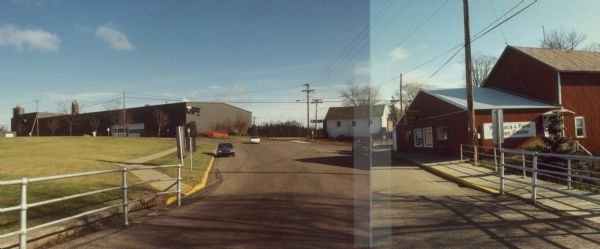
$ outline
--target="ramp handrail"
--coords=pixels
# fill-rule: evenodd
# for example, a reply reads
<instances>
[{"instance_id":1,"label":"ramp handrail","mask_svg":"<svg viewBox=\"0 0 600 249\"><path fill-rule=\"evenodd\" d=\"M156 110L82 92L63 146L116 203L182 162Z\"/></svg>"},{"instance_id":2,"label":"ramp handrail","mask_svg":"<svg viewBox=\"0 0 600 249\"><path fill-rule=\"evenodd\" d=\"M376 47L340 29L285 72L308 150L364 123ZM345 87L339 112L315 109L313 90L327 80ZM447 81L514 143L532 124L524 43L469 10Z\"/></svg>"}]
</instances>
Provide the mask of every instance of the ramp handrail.
<instances>
[{"instance_id":1,"label":"ramp handrail","mask_svg":"<svg viewBox=\"0 0 600 249\"><path fill-rule=\"evenodd\" d=\"M26 249L27 237L28 232L63 222L114 208L122 208L124 226L129 226L128 214L129 210L128 188L134 186L162 181L175 181L176 190L157 192L137 198L134 202L149 198L153 198L160 195L176 194L177 198L177 206L181 206L181 170L182 164L174 165L139 165L129 168L125 167L121 168L68 174L49 176L0 181L0 186L21 185L20 198L20 204L12 207L0 208L0 214L15 211L20 211L20 230L4 234L0 234L0 239L8 238L12 236L19 235L19 248ZM90 210L64 218L48 222L32 227L27 228L27 212L28 208L36 207L87 196L112 191L118 190L122 189L122 199L121 203ZM121 182L120 186L111 187L64 196L32 203L27 203L27 189L28 185L35 183L65 179L115 173L121 172ZM177 176L173 178L155 179L137 182L131 184L127 182L127 172L131 171L153 169L159 168L177 168Z\"/></svg>"}]
</instances>

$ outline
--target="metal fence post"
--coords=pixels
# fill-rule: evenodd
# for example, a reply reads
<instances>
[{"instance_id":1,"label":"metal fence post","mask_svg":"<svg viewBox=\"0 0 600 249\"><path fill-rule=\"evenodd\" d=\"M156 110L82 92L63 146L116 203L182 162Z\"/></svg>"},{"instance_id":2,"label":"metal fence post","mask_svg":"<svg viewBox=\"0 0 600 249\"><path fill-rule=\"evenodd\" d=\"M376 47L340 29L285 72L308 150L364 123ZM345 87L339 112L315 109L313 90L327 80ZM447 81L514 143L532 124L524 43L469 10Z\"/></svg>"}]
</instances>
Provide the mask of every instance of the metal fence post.
<instances>
[{"instance_id":1,"label":"metal fence post","mask_svg":"<svg viewBox=\"0 0 600 249\"><path fill-rule=\"evenodd\" d=\"M571 170L571 162L570 158L567 162L567 177L568 189L570 190L572 187Z\"/></svg>"},{"instance_id":2,"label":"metal fence post","mask_svg":"<svg viewBox=\"0 0 600 249\"><path fill-rule=\"evenodd\" d=\"M494 157L495 171L498 172L498 167L497 152L496 147L494 147ZM502 161L501 163L503 163Z\"/></svg>"},{"instance_id":3,"label":"metal fence post","mask_svg":"<svg viewBox=\"0 0 600 249\"><path fill-rule=\"evenodd\" d=\"M182 164L179 164L177 168L177 205L178 207L181 206L181 172Z\"/></svg>"},{"instance_id":4,"label":"metal fence post","mask_svg":"<svg viewBox=\"0 0 600 249\"><path fill-rule=\"evenodd\" d=\"M526 167L525 154L523 149L522 151L522 159L521 157L522 161L523 174L523 178L526 178Z\"/></svg>"},{"instance_id":5,"label":"metal fence post","mask_svg":"<svg viewBox=\"0 0 600 249\"><path fill-rule=\"evenodd\" d=\"M22 178L21 181L21 192L20 215L20 227L19 244L19 248L21 249L25 249L27 245L27 207L28 209L27 202L27 189L28 179L26 178Z\"/></svg>"},{"instance_id":6,"label":"metal fence post","mask_svg":"<svg viewBox=\"0 0 600 249\"><path fill-rule=\"evenodd\" d=\"M464 160L463 151L463 144L460 144L460 160L463 161Z\"/></svg>"},{"instance_id":7,"label":"metal fence post","mask_svg":"<svg viewBox=\"0 0 600 249\"><path fill-rule=\"evenodd\" d=\"M535 202L536 204L537 186L537 179L538 161L538 157L537 152L535 152L533 158L532 172L531 175L532 175L531 186L532 190L531 191L531 198L534 204Z\"/></svg>"},{"instance_id":8,"label":"metal fence post","mask_svg":"<svg viewBox=\"0 0 600 249\"><path fill-rule=\"evenodd\" d=\"M505 154L503 150L504 149L500 149L500 194L503 194L504 192L504 174L505 166L504 168L505 162Z\"/></svg>"},{"instance_id":9,"label":"metal fence post","mask_svg":"<svg viewBox=\"0 0 600 249\"><path fill-rule=\"evenodd\" d=\"M123 200L123 210L124 226L128 226L129 225L128 218L128 190L127 177L127 173L128 169L123 167L122 172L122 188L123 194L122 192Z\"/></svg>"}]
</instances>

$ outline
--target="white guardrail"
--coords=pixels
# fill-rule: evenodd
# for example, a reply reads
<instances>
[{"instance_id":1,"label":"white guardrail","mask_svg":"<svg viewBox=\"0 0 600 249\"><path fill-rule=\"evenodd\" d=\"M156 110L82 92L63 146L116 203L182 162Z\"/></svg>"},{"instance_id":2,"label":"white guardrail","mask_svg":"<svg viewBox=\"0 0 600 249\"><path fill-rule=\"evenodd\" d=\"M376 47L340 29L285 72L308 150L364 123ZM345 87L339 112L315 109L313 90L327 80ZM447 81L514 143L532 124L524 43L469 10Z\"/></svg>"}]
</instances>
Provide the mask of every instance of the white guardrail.
<instances>
[{"instance_id":1,"label":"white guardrail","mask_svg":"<svg viewBox=\"0 0 600 249\"><path fill-rule=\"evenodd\" d=\"M12 236L19 235L19 248L23 249L26 248L28 232L36 230L70 220L79 218L88 215L115 208L122 208L123 222L125 226L129 225L128 216L129 208L129 204L149 198L161 195L176 194L177 198L177 206L181 206L181 164L173 165L148 166L144 165L129 169L125 167L123 168L69 174L32 178L24 178L17 180L0 181L0 186L20 185L20 205L4 208L0 208L0 214L15 211L20 211L20 230L0 235L0 239L8 238ZM115 173L121 172L121 178L122 182L121 186L112 187L46 200L33 203L27 203L27 188L29 184L63 179L97 175ZM27 209L86 196L118 190L122 189L122 203L103 207L83 212L75 215L41 224L31 227L27 227ZM127 181L127 172L131 171L162 168L174 168L177 167L177 177L173 178L153 179L129 184ZM158 192L143 196L133 200L129 200L128 195L128 187L163 181L175 181L176 190Z\"/></svg>"},{"instance_id":2,"label":"white guardrail","mask_svg":"<svg viewBox=\"0 0 600 249\"><path fill-rule=\"evenodd\" d=\"M531 200L536 203L537 193L537 188L541 188L600 204L600 199L570 191L566 191L574 188L594 192L600 191L600 172L593 165L600 163L600 157L595 156L543 153L533 151L490 147L466 145L462 144L460 149L461 160L467 160L474 161L474 165L484 164L484 162L492 162L496 171L498 171L500 193L504 193L504 184L505 180L516 182L531 186ZM531 181L527 182L504 176L507 170L515 173L522 174L522 178L531 177ZM565 190L537 184L539 179L558 184L565 185Z\"/></svg>"}]
</instances>

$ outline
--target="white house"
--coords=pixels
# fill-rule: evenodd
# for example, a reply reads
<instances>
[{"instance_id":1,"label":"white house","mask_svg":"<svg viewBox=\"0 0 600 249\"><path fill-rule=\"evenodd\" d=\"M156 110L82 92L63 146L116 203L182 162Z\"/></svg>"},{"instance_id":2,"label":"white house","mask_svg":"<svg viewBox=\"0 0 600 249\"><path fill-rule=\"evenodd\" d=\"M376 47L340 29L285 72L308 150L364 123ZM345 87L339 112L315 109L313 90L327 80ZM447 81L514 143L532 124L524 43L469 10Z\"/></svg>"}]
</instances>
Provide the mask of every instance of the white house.
<instances>
[{"instance_id":1,"label":"white house","mask_svg":"<svg viewBox=\"0 0 600 249\"><path fill-rule=\"evenodd\" d=\"M387 106L382 104L382 105L365 106L357 107L330 107L325 117L324 124L328 137L364 137L385 132L387 127Z\"/></svg>"}]
</instances>

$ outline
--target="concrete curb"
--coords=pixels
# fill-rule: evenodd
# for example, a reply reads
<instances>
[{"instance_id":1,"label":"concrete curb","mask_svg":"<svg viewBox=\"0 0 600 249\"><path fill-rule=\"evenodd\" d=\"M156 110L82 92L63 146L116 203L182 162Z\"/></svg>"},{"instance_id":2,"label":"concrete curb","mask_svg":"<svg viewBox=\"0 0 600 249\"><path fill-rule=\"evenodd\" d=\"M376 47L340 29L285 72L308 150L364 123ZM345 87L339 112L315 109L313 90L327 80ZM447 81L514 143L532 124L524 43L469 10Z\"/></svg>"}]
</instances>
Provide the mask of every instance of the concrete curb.
<instances>
[{"instance_id":1,"label":"concrete curb","mask_svg":"<svg viewBox=\"0 0 600 249\"><path fill-rule=\"evenodd\" d=\"M467 180L460 178L437 169L424 163L417 160L395 156L394 157L401 159L407 160L415 164L421 168L427 171L431 172L444 178L458 183L463 186L467 187L484 192L496 195L501 193L498 190L484 186L476 184Z\"/></svg>"},{"instance_id":2,"label":"concrete curb","mask_svg":"<svg viewBox=\"0 0 600 249\"><path fill-rule=\"evenodd\" d=\"M203 174L199 184L198 184L194 186L188 191L184 193L183 194L182 198L183 198L190 195L195 193L205 188L207 184L209 174L212 168L214 161L215 156L213 155L216 155L216 145L214 151L214 152L212 157L211 157L209 162ZM165 203L167 206L172 204L173 203L177 200L177 196L172 196L167 199Z\"/></svg>"}]
</instances>

